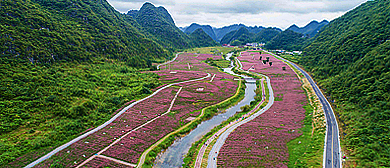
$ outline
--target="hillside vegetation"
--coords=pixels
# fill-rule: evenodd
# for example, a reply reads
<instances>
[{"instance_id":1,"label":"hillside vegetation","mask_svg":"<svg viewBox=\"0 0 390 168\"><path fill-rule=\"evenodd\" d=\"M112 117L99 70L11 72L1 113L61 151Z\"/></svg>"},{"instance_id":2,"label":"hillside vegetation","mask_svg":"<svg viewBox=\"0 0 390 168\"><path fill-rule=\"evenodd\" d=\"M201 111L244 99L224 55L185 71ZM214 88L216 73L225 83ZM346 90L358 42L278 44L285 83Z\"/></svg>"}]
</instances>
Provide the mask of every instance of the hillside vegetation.
<instances>
[{"instance_id":1,"label":"hillside vegetation","mask_svg":"<svg viewBox=\"0 0 390 168\"><path fill-rule=\"evenodd\" d=\"M302 48L304 44L307 39L303 34L299 33L290 30L286 30L278 34L267 43L266 44L264 47L271 50L281 49L284 50L302 50Z\"/></svg>"},{"instance_id":2,"label":"hillside vegetation","mask_svg":"<svg viewBox=\"0 0 390 168\"><path fill-rule=\"evenodd\" d=\"M192 23L189 27L185 28L184 32L187 34L190 34L194 32L195 30L200 29L201 29L207 34L215 41L217 41L217 38L215 33L213 29L210 25L201 25L194 23Z\"/></svg>"},{"instance_id":3,"label":"hillside vegetation","mask_svg":"<svg viewBox=\"0 0 390 168\"><path fill-rule=\"evenodd\" d=\"M110 118L115 111L124 104L134 99L138 99L151 93L151 89L161 85L158 79L158 75L151 73L139 73L140 69L131 68L120 62L113 63L112 60L98 60L93 63L58 63L54 66L35 66L28 61L22 62L15 62L11 60L2 58L1 61L0 76L1 80L0 89L0 120L1 124L0 129L0 167L4 167L8 163L13 161L21 155L28 154L21 158L25 158L30 162L27 158L33 159L37 156L36 154L66 142L78 135L85 130L95 127L103 123Z\"/></svg>"},{"instance_id":4,"label":"hillside vegetation","mask_svg":"<svg viewBox=\"0 0 390 168\"><path fill-rule=\"evenodd\" d=\"M21 59L28 60L32 63L51 63L61 61L87 61L97 57L105 57L125 61L135 67L151 67L151 61L161 58L168 57L168 53L158 44L147 38L133 27L128 18L116 11L105 1L95 1L91 0L75 1L61 1L47 0L43 1L33 0L21 1L23 0L6 0L1 2L0 15L2 19L0 29L1 34L0 41L0 50L3 56L13 59Z\"/></svg>"},{"instance_id":5,"label":"hillside vegetation","mask_svg":"<svg viewBox=\"0 0 390 168\"><path fill-rule=\"evenodd\" d=\"M304 56L299 59L299 63L307 67L323 88L329 95L333 101L340 119L343 130L341 133L342 137L342 141L345 145L347 153L359 167L390 167L390 161L390 83L390 2L385 0L378 0L374 1L369 1L365 3L330 23L304 51Z\"/></svg>"},{"instance_id":6,"label":"hillside vegetation","mask_svg":"<svg viewBox=\"0 0 390 168\"><path fill-rule=\"evenodd\" d=\"M194 42L196 46L204 46L208 47L213 46L217 46L218 44L208 35L200 28L190 34L190 36Z\"/></svg>"}]
</instances>

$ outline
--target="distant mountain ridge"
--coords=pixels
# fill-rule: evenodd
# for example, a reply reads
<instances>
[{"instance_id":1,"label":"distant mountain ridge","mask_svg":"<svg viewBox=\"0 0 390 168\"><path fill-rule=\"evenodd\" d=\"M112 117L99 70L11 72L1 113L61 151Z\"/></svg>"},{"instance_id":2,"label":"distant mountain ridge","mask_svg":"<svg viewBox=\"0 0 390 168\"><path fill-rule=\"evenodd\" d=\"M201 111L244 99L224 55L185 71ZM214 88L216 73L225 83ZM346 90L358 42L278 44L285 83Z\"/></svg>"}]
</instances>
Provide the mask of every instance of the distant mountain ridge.
<instances>
[{"instance_id":1,"label":"distant mountain ridge","mask_svg":"<svg viewBox=\"0 0 390 168\"><path fill-rule=\"evenodd\" d=\"M269 42L269 41L279 34L280 34L281 30L277 28L264 28L262 29L257 33L250 32L246 27L241 27L240 29L232 31L228 33L221 39L220 43L222 44L241 45L248 43L256 42L265 43Z\"/></svg>"},{"instance_id":2,"label":"distant mountain ridge","mask_svg":"<svg viewBox=\"0 0 390 168\"><path fill-rule=\"evenodd\" d=\"M310 22L310 23L303 27L298 27L298 26L294 24L287 29L285 30L290 30L295 32L304 34L305 36L310 38L315 36L322 28L323 27L329 24L330 23L326 20L321 21L320 23L317 21L314 20Z\"/></svg>"},{"instance_id":3,"label":"distant mountain ridge","mask_svg":"<svg viewBox=\"0 0 390 168\"><path fill-rule=\"evenodd\" d=\"M219 42L221 42L222 38L227 34L233 31L236 31L243 27L244 27L251 33L257 34L258 33L262 30L267 28L261 26L257 26L251 27L253 26L247 26L243 24L235 24L227 26L225 26L221 28L216 28L212 27L209 25L200 25L196 23L194 23L187 27L181 27L181 30L188 34L192 33L194 31L199 28L203 29L206 33L216 41ZM277 28L273 28L275 29L281 30ZM209 29L212 28L212 30Z\"/></svg>"}]
</instances>

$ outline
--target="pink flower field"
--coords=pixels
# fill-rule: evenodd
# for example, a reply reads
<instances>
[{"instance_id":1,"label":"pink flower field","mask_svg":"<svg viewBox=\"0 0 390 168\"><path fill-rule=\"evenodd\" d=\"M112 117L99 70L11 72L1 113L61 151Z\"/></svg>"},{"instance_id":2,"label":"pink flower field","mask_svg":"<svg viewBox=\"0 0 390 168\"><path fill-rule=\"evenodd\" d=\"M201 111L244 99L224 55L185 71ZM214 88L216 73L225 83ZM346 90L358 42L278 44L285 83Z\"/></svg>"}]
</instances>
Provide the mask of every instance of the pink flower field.
<instances>
[{"instance_id":1,"label":"pink flower field","mask_svg":"<svg viewBox=\"0 0 390 168\"><path fill-rule=\"evenodd\" d=\"M131 130L141 125L167 111L172 100L176 93L178 89L171 87L161 91L155 96L137 104L128 110L119 117L113 122L107 126L91 135L73 144L67 148L59 152L55 155L38 165L38 167L48 167L55 162L59 161L67 167L72 167L77 165L81 162L85 160L99 151L103 149L118 138L122 136Z\"/></svg>"},{"instance_id":2,"label":"pink flower field","mask_svg":"<svg viewBox=\"0 0 390 168\"><path fill-rule=\"evenodd\" d=\"M84 166L84 167L91 168L104 168L108 167L123 168L128 168L128 166L118 163L115 162L110 160L98 157L95 158L95 159L89 162L85 165Z\"/></svg>"},{"instance_id":3,"label":"pink flower field","mask_svg":"<svg viewBox=\"0 0 390 168\"><path fill-rule=\"evenodd\" d=\"M166 70L164 70L155 72L156 73L160 76L160 81L162 81L164 83L173 83L183 81L200 78L208 75L207 74L207 73L200 71L193 71L175 70L170 71ZM172 73L173 72L175 73Z\"/></svg>"},{"instance_id":4,"label":"pink flower field","mask_svg":"<svg viewBox=\"0 0 390 168\"><path fill-rule=\"evenodd\" d=\"M272 107L260 116L249 122L237 128L234 132L229 135L218 156L218 165L222 167L287 167L288 156L287 142L301 135L298 129L302 127L302 122L305 117L305 111L303 107L306 101L306 96L296 75L290 67L281 61L268 54L261 54L262 58L270 57L270 62L273 62L272 67L268 64L264 64L259 60L260 54L244 52L238 60L245 60L250 63L243 65L244 69L249 68L254 64L255 72L264 74L270 77L275 97L279 97L281 101L275 101ZM284 72L282 69L283 66L287 68Z\"/></svg>"},{"instance_id":5,"label":"pink flower field","mask_svg":"<svg viewBox=\"0 0 390 168\"><path fill-rule=\"evenodd\" d=\"M49 167L55 164L59 164L65 167L76 167L89 158L100 152L109 145L118 140L118 142L114 144L100 155L117 159L132 164L137 164L139 158L144 151L159 140L171 132L188 123L188 117L198 117L202 108L222 101L234 95L238 86L238 82L233 80L234 77L218 71L218 69L208 65L201 61L210 58L216 58L216 56L203 54L198 55L186 53L179 56L170 66L176 73L171 73L162 67L160 71L155 71L160 77L161 82L166 84L195 79L207 76L208 72L212 76L203 80L184 83L172 86L162 90L154 96L139 103L130 108L113 122L107 126L83 139L73 144L36 166L37 167ZM117 163L100 157L95 157L81 167L100 167L111 166L116 167ZM165 115L172 102L180 87L182 88L175 101L170 112ZM211 83L210 80L215 73L215 77ZM145 125L144 124L152 120L153 121ZM187 68L190 63L191 69ZM139 129L133 130L138 127Z\"/></svg>"}]
</instances>

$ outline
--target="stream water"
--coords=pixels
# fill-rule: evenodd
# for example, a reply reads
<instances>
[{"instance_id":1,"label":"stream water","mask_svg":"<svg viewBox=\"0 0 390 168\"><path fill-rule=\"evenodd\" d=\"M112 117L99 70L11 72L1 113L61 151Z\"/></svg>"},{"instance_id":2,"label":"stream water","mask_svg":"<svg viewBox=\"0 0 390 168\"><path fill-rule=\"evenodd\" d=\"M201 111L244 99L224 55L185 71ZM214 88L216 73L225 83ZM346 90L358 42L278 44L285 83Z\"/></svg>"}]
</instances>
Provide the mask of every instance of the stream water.
<instances>
[{"instance_id":1,"label":"stream water","mask_svg":"<svg viewBox=\"0 0 390 168\"><path fill-rule=\"evenodd\" d=\"M241 106L249 105L252 100L253 102L255 95L256 84L251 82L252 83L246 83L245 95L244 99L234 106L226 110L226 112L215 116L209 120L205 121L200 124L186 136L176 141L163 153L158 156L154 164L154 167L161 168L172 168L181 167L183 163L184 156L188 153L188 151L194 142L198 141L201 137L209 132L216 126L220 125L224 121L231 117L237 112L240 111ZM250 77L244 75L240 75L233 72L232 68L224 68L224 72L234 75L243 77L246 79L250 79ZM232 55L232 53L231 53L226 56L227 61ZM231 62L231 65L234 66L233 62Z\"/></svg>"}]
</instances>

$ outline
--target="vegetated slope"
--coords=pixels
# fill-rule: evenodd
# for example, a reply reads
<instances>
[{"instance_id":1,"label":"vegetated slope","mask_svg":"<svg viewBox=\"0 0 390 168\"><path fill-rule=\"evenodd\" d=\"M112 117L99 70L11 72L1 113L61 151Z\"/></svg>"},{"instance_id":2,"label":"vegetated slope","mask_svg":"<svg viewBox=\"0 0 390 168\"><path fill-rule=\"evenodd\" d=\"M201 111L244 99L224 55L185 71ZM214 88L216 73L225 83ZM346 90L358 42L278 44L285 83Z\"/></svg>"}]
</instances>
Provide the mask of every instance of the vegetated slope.
<instances>
[{"instance_id":1,"label":"vegetated slope","mask_svg":"<svg viewBox=\"0 0 390 168\"><path fill-rule=\"evenodd\" d=\"M321 22L320 23L314 20L315 21L311 21L310 23L303 27L299 27L294 24L295 25L290 26L287 30L290 30L295 32L304 34L307 37L311 38L315 36L322 28L323 27L329 24L330 23L326 20L324 20Z\"/></svg>"},{"instance_id":2,"label":"vegetated slope","mask_svg":"<svg viewBox=\"0 0 390 168\"><path fill-rule=\"evenodd\" d=\"M262 30L258 33L253 36L253 41L255 42L259 42L264 43L268 42L277 35L281 32L281 30L277 28L273 28L269 27L271 28L266 28Z\"/></svg>"},{"instance_id":3,"label":"vegetated slope","mask_svg":"<svg viewBox=\"0 0 390 168\"><path fill-rule=\"evenodd\" d=\"M18 58L30 60L33 63L52 63L58 61L86 61L98 57L104 57L126 61L132 66L141 67L146 67L151 66L151 60L158 58L167 57L167 52L159 45L153 41L147 38L133 27L125 16L116 11L105 1L95 1L91 0L75 1L60 1L48 0L44 1L32 0L23 1L19 0L12 1L6 0L1 2L0 14L1 16L1 27L0 50L3 56L13 59Z\"/></svg>"},{"instance_id":4,"label":"vegetated slope","mask_svg":"<svg viewBox=\"0 0 390 168\"><path fill-rule=\"evenodd\" d=\"M376 1L369 1L331 22L304 51L304 55L301 59L300 63L307 67L325 90L335 102L334 103L341 122L340 124L344 130L341 133L348 155L361 167L390 167L390 135L389 131L390 125L390 37L390 1L378 0Z\"/></svg>"},{"instance_id":5,"label":"vegetated slope","mask_svg":"<svg viewBox=\"0 0 390 168\"><path fill-rule=\"evenodd\" d=\"M249 42L260 42L265 43L269 41L273 38L280 33L280 29L274 28L264 28L256 34L251 32L246 28L242 26L239 30L233 31L232 31L227 34L222 38L220 43L223 44L241 45L245 44Z\"/></svg>"},{"instance_id":6,"label":"vegetated slope","mask_svg":"<svg viewBox=\"0 0 390 168\"><path fill-rule=\"evenodd\" d=\"M191 34L192 33L196 30L200 28L214 40L216 41L217 40L216 36L212 27L208 25L201 25L194 23L189 26L190 27L185 28L184 32L187 34Z\"/></svg>"},{"instance_id":7,"label":"vegetated slope","mask_svg":"<svg viewBox=\"0 0 390 168\"><path fill-rule=\"evenodd\" d=\"M202 46L206 47L219 45L213 40L213 39L200 28L191 33L190 36L194 42L196 46Z\"/></svg>"},{"instance_id":8,"label":"vegetated slope","mask_svg":"<svg viewBox=\"0 0 390 168\"><path fill-rule=\"evenodd\" d=\"M134 18L141 27L141 29L147 32L151 35L149 37L154 39L165 47L172 51L175 49L180 49L189 48L194 46L189 36L188 36L178 28L176 27L174 22L172 18L164 7L156 7L148 2L143 5L139 11L134 10L128 11L128 15Z\"/></svg>"},{"instance_id":9,"label":"vegetated slope","mask_svg":"<svg viewBox=\"0 0 390 168\"><path fill-rule=\"evenodd\" d=\"M248 40L247 39L251 38L251 33L245 27L241 27L241 28L235 31L230 32L224 36L221 40L221 44L228 44L236 40L239 41L240 41L240 43L239 45L241 45L241 43L245 43L243 42Z\"/></svg>"},{"instance_id":10,"label":"vegetated slope","mask_svg":"<svg viewBox=\"0 0 390 168\"><path fill-rule=\"evenodd\" d=\"M278 49L289 50L301 50L304 43L306 39L303 35L304 34L294 32L290 30L286 30L282 32L281 32L265 45L265 48L272 50Z\"/></svg>"}]
</instances>

